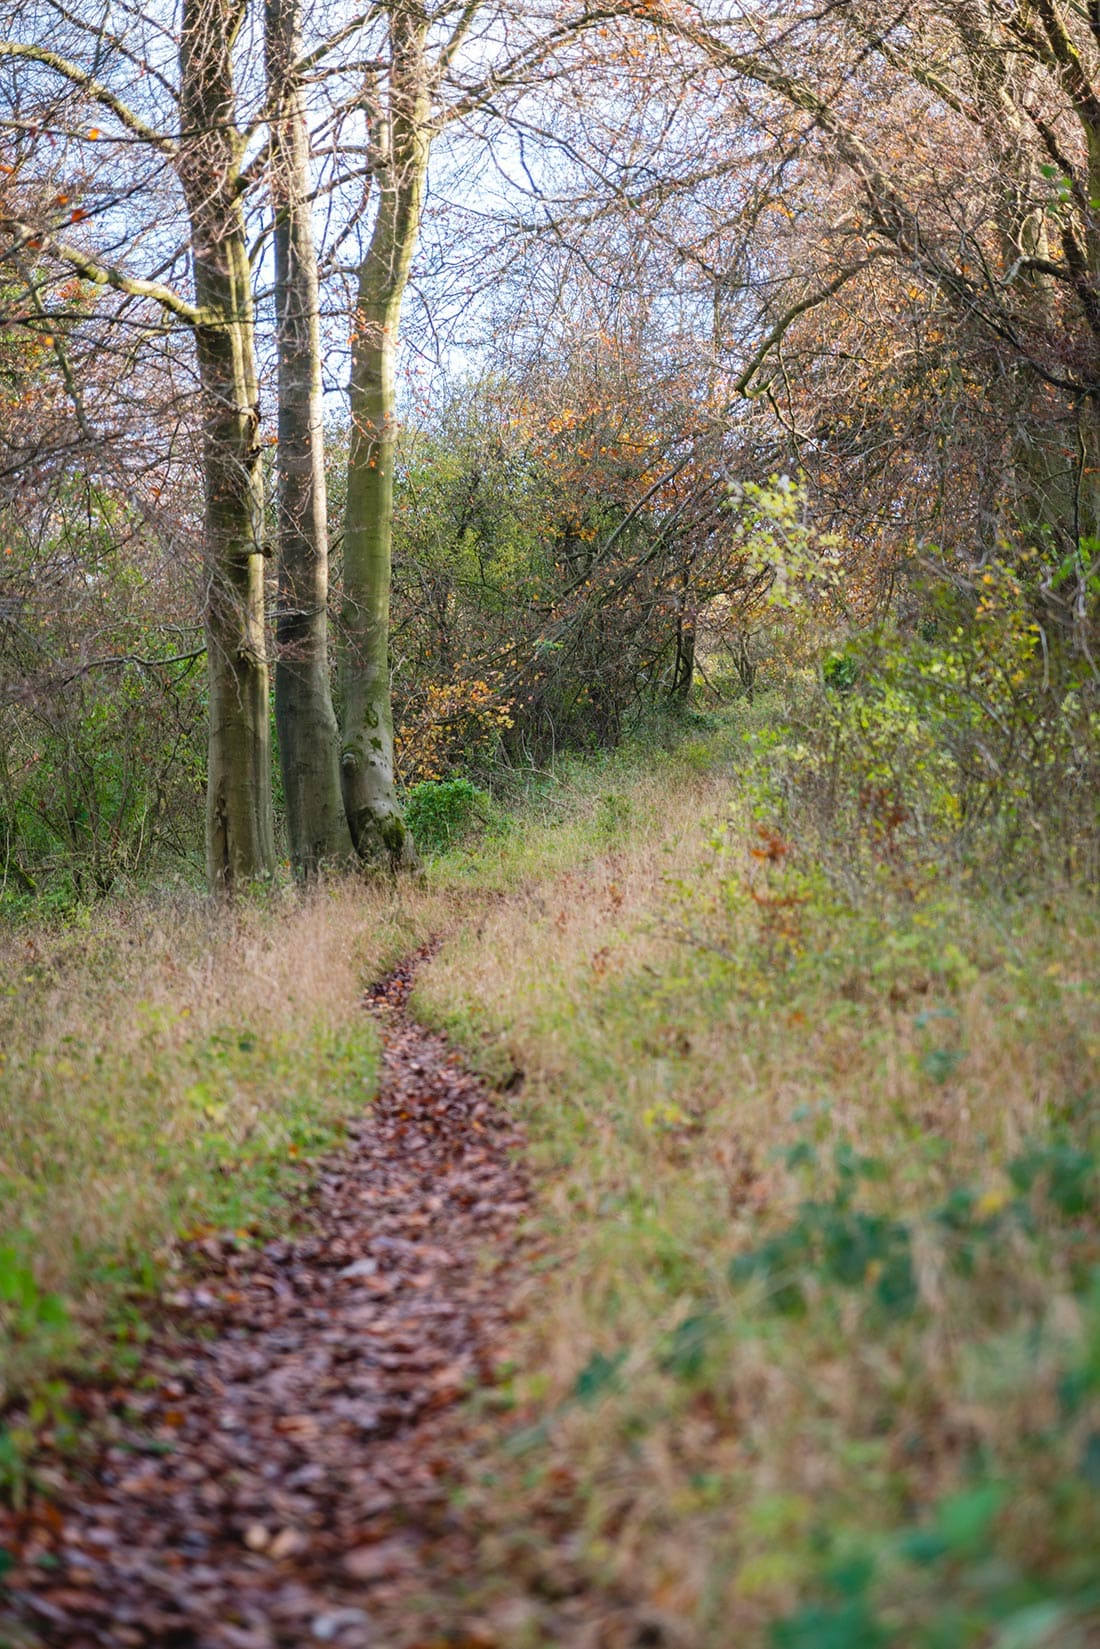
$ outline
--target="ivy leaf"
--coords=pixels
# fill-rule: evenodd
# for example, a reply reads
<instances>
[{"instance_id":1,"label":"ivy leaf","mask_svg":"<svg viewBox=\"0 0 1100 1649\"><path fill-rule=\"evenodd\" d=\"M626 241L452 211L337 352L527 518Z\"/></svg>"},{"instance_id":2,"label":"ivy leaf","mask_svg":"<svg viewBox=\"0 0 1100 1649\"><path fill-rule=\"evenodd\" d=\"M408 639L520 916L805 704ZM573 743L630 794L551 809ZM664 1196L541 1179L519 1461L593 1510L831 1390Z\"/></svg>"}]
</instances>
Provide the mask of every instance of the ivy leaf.
<instances>
[{"instance_id":1,"label":"ivy leaf","mask_svg":"<svg viewBox=\"0 0 1100 1649\"><path fill-rule=\"evenodd\" d=\"M618 1386L617 1376L628 1353L623 1349L610 1356L598 1351L594 1352L576 1378L571 1393L572 1398L586 1406L590 1405L606 1392Z\"/></svg>"},{"instance_id":2,"label":"ivy leaf","mask_svg":"<svg viewBox=\"0 0 1100 1649\"><path fill-rule=\"evenodd\" d=\"M950 1497L939 1505L937 1520L938 1531L949 1550L956 1554L974 1556L979 1554L987 1543L994 1521L1004 1503L1006 1492L1003 1483L989 1482Z\"/></svg>"}]
</instances>

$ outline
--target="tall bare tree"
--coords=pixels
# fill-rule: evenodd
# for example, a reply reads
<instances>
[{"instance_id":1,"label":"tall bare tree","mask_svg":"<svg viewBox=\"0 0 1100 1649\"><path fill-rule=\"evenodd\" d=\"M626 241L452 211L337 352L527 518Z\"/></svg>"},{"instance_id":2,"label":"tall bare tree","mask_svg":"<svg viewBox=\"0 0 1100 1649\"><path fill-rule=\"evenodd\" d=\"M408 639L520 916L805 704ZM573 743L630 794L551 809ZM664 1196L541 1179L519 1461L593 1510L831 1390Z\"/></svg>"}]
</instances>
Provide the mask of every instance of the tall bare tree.
<instances>
[{"instance_id":1,"label":"tall bare tree","mask_svg":"<svg viewBox=\"0 0 1100 1649\"><path fill-rule=\"evenodd\" d=\"M350 384L351 430L344 543L344 598L341 629L344 705L341 761L345 802L353 839L361 856L399 868L415 863L415 851L404 827L394 785L393 728L390 694L389 625L395 453L398 427L395 372L403 302L419 240L432 147L439 135L474 117L500 120L503 99L517 89L570 71L586 35L604 13L585 4L544 9L534 4L522 9L483 0L429 7L420 0L392 0L380 8L379 70L368 77L364 101L370 112L370 170L375 193L375 215L358 274Z\"/></svg>"},{"instance_id":2,"label":"tall bare tree","mask_svg":"<svg viewBox=\"0 0 1100 1649\"><path fill-rule=\"evenodd\" d=\"M277 480L278 605L276 619L275 707L291 857L298 872L307 876L352 858L352 843L340 787L339 734L331 694L328 637L328 525L326 495L319 280L313 227L309 143L300 67L303 58L299 0L265 0L265 36L270 138L268 163L273 198L278 406Z\"/></svg>"},{"instance_id":3,"label":"tall bare tree","mask_svg":"<svg viewBox=\"0 0 1100 1649\"><path fill-rule=\"evenodd\" d=\"M251 275L245 234L240 167L244 144L236 125L233 48L245 12L241 0L184 0L180 41L180 110L182 130L178 167L189 214L196 311L194 322L201 389L206 506L207 624L210 696L207 808L207 871L211 886L228 888L274 870L274 851L264 593L263 493Z\"/></svg>"},{"instance_id":4,"label":"tall bare tree","mask_svg":"<svg viewBox=\"0 0 1100 1649\"><path fill-rule=\"evenodd\" d=\"M34 222L10 213L0 219L1 255L8 262L33 247L39 259L99 288L111 288L144 307L144 326L153 327L149 307L192 329L199 376L204 486L204 603L209 691L206 857L210 886L224 892L275 869L264 601L263 497L251 274L245 235L241 165L246 141L237 124L234 52L245 9L237 0L183 0L175 52L176 83L169 80L167 60L145 56L140 45L109 31L98 13L84 22L59 7L45 10L74 42L73 56L35 40L0 40L0 58L15 59L31 85L27 95L72 142L116 146L115 199L102 208L117 247L120 220L129 217L122 235L136 243L131 263L96 250L86 223L94 214L55 207ZM125 175L135 148L151 162L172 168L185 203L192 295L162 279L159 267L139 273L142 240L154 240L151 226L135 227ZM123 98L117 86L136 75L151 89L148 111ZM50 81L60 81L72 96L59 105L48 90ZM157 120L166 100L179 134ZM82 225L74 235L63 228L75 219ZM152 28L162 45L166 30Z\"/></svg>"},{"instance_id":5,"label":"tall bare tree","mask_svg":"<svg viewBox=\"0 0 1100 1649\"><path fill-rule=\"evenodd\" d=\"M375 110L371 129L372 173L378 195L373 229L359 272L350 385L351 428L344 547L343 661L344 719L341 760L345 804L355 846L363 857L403 868L415 863L415 849L403 823L394 788L393 729L389 673L389 628L394 472L397 425L395 365L402 305L418 237L431 144L431 86L426 58L428 13L409 4L397 4L387 14L390 63L386 105Z\"/></svg>"}]
</instances>

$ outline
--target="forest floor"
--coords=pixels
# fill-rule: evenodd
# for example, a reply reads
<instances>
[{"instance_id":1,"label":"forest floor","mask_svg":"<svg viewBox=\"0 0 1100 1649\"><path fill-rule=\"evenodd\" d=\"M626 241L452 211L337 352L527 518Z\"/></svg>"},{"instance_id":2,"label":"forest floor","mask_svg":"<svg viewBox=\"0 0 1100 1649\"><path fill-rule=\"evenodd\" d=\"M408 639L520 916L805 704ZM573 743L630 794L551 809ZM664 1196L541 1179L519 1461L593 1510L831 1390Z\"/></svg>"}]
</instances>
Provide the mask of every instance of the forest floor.
<instances>
[{"instance_id":1,"label":"forest floor","mask_svg":"<svg viewBox=\"0 0 1100 1649\"><path fill-rule=\"evenodd\" d=\"M192 1245L187 1280L159 1316L132 1389L73 1388L69 1400L101 1441L96 1456L70 1476L54 1461L49 1494L33 1492L19 1512L0 1519L0 1542L11 1556L5 1627L10 1640L73 1646L205 1645L241 1649L330 1641L350 1649L407 1640L411 1593L422 1591L424 1573L442 1581L470 1566L472 1544L448 1497L457 1435L443 1417L472 1385L493 1386L509 1315L519 1220L529 1201L514 1122L439 1036L426 1033L406 1015L408 995L419 956L372 987L367 1000L382 1029L383 1053L379 1093L347 1130L347 1143L319 1166L290 1236L258 1247L215 1235ZM447 1642L488 1642L466 1633Z\"/></svg>"},{"instance_id":2,"label":"forest floor","mask_svg":"<svg viewBox=\"0 0 1100 1649\"><path fill-rule=\"evenodd\" d=\"M437 859L417 888L338 887L211 924L202 912L120 904L76 931L28 927L8 939L10 992L0 1006L3 1233L0 1243L0 1479L14 1508L5 1525L12 1644L233 1646L326 1642L406 1649L1096 1649L1100 1642L1100 1108L1100 917L1094 891L1044 863L1038 838L1024 870L948 857L918 804L883 822L854 785L846 816L814 774L812 747L766 702L661 733L615 756L559 767L516 810Z\"/></svg>"},{"instance_id":3,"label":"forest floor","mask_svg":"<svg viewBox=\"0 0 1100 1649\"><path fill-rule=\"evenodd\" d=\"M549 1642L633 1644L632 1611L570 1570L568 1518L543 1519L550 1597L526 1598L522 1585L486 1601L477 1583L481 1526L462 1510L463 1482L483 1456L486 1432L499 1433L494 1393L515 1369L509 1355L523 1278L540 1262L541 1244L530 1225L531 1189L515 1107L469 1068L444 1035L425 1029L408 1011L415 978L440 946L432 940L367 988L362 1006L379 1032L380 1060L365 1073L360 1102L327 1153L297 1163L258 1228L203 1227L173 1243L168 1285L141 1298L140 1350L119 1367L75 1364L58 1411L18 1400L8 1406L9 1433L38 1419L31 1459L0 1508L0 1646L4 1649L265 1649L318 1642L367 1649L495 1649L537 1616ZM34 1350L49 1366L49 1336ZM38 1374L40 1390L62 1390Z\"/></svg>"}]
</instances>

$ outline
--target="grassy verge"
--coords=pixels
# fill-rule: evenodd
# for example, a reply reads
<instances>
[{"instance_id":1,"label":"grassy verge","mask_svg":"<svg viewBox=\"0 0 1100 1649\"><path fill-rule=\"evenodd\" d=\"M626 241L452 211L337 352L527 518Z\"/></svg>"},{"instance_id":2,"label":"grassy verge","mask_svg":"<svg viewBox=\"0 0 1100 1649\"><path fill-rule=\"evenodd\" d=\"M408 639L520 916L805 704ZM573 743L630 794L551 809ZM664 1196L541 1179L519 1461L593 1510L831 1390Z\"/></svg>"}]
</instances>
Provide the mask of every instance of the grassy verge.
<instances>
[{"instance_id":1,"label":"grassy verge","mask_svg":"<svg viewBox=\"0 0 1100 1649\"><path fill-rule=\"evenodd\" d=\"M358 1003L361 985L434 931L452 935L417 992L420 1011L455 1034L497 1079L524 1072L523 1107L541 1180L542 1247L514 1383L486 1399L515 1412L488 1449L469 1512L484 1531L477 1600L507 1645L566 1645L557 1597L585 1579L640 1601L642 1642L750 1649L1087 1649L1100 1631L1095 1555L1100 1546L1100 1269L1097 1078L1100 921L1095 899L1037 870L999 891L956 860L944 871L934 834L874 790L870 812L855 793L846 833L826 828L812 762L784 749L775 700L537 781L515 811L434 862L424 885L392 891L337 886L318 899L222 914L152 903L100 910L83 929L9 933L0 1029L0 1303L4 1392L32 1394L25 1433L0 1440L0 1469L14 1479L34 1430L64 1431L64 1374L125 1361L141 1331L142 1302L174 1263L179 1233L214 1226L254 1232L283 1217L281 1195L371 1092L377 1049Z\"/></svg>"},{"instance_id":2,"label":"grassy verge","mask_svg":"<svg viewBox=\"0 0 1100 1649\"><path fill-rule=\"evenodd\" d=\"M136 1362L150 1302L181 1260L180 1239L221 1229L254 1239L287 1218L286 1194L302 1185L311 1161L339 1141L343 1120L369 1102L376 1078L378 1039L361 1006L362 986L420 943L531 876L536 865L554 871L577 858L592 812L602 841L624 826L616 780L622 762L613 759L536 781L525 813L532 830L515 829L501 813L467 850L448 855L424 882L393 887L340 883L303 902L286 891L227 912L186 894L112 901L63 920L23 916L0 936L0 1411L0 1488L20 1490L37 1441L70 1442L65 1397L68 1378L119 1374Z\"/></svg>"},{"instance_id":3,"label":"grassy verge","mask_svg":"<svg viewBox=\"0 0 1100 1649\"><path fill-rule=\"evenodd\" d=\"M468 849L447 855L424 883L389 888L349 882L303 902L287 893L225 912L187 895L113 901L66 920L23 917L0 937L0 1399L0 1487L20 1492L37 1441L70 1442L65 1383L74 1376L117 1375L136 1362L151 1300L181 1260L180 1239L220 1229L255 1239L287 1219L286 1195L302 1185L312 1160L339 1141L343 1120L369 1102L378 1068L376 1032L361 1008L362 986L424 940L539 873L559 871L586 851L587 833L605 845L627 828L633 806L615 786L630 764L613 757L534 780L520 828L500 814Z\"/></svg>"},{"instance_id":4,"label":"grassy verge","mask_svg":"<svg viewBox=\"0 0 1100 1649\"><path fill-rule=\"evenodd\" d=\"M420 1011L457 1034L491 1072L524 1071L523 1107L543 1179L543 1227L554 1262L532 1282L533 1309L513 1390L517 1427L487 1461L476 1512L486 1526L484 1565L503 1597L523 1575L534 1597L554 1594L561 1553L546 1546L563 1491L583 1522L566 1544L582 1575L642 1600L649 1642L818 1649L1082 1646L1100 1632L1100 1240L1097 1226L1100 921L1094 898L1045 879L1010 896L943 870L921 833L881 829L830 850L790 804L777 804L775 740L757 737L766 710L709 746L701 736L652 761L586 779L551 816L509 839L509 893L447 945L417 991ZM505 1641L560 1643L553 1606L534 1604Z\"/></svg>"},{"instance_id":5,"label":"grassy verge","mask_svg":"<svg viewBox=\"0 0 1100 1649\"><path fill-rule=\"evenodd\" d=\"M396 895L348 883L302 903L289 897L225 913L188 899L104 904L77 926L24 925L5 934L0 1024L0 1405L20 1414L0 1435L0 1477L18 1489L26 1457L41 1434L66 1442L65 1377L125 1369L140 1343L147 1300L179 1262L178 1238L229 1228L247 1240L285 1218L285 1194L300 1185L311 1160L337 1142L343 1120L363 1108L373 1092L377 1066L376 1032L360 1006L363 984L418 942L438 915L430 893Z\"/></svg>"}]
</instances>

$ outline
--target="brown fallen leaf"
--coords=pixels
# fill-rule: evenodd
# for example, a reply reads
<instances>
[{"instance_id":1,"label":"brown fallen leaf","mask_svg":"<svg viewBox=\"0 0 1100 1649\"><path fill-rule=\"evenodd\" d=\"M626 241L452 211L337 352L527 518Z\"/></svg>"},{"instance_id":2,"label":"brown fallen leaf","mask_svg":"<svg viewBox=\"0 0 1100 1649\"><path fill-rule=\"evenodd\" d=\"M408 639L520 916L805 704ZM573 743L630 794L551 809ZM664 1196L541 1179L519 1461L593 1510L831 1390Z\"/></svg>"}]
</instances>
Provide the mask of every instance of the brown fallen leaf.
<instances>
[{"instance_id":1,"label":"brown fallen leaf","mask_svg":"<svg viewBox=\"0 0 1100 1649\"><path fill-rule=\"evenodd\" d=\"M308 1438L316 1435L319 1429L319 1422L315 1416L308 1414L279 1416L274 1423L277 1432L299 1437Z\"/></svg>"},{"instance_id":2,"label":"brown fallen leaf","mask_svg":"<svg viewBox=\"0 0 1100 1649\"><path fill-rule=\"evenodd\" d=\"M329 1641L358 1649L420 1637L424 1649L497 1649L509 1636L468 1620L445 1640L430 1595L470 1578L472 1534L451 1512L451 1484L466 1470L460 1402L476 1373L500 1360L514 1301L508 1273L520 1254L514 1218L482 1219L471 1207L518 1210L528 1196L514 1126L442 1041L404 1018L415 965L408 963L371 991L385 1042L380 1090L327 1161L305 1167L286 1235L253 1249L206 1226L186 1252L187 1278L152 1329L134 1385L73 1386L72 1405L99 1450L78 1479L70 1463L45 1453L35 1470L46 1491L0 1540L19 1565L6 1576L23 1627L79 1649L148 1649L171 1642L235 1649Z\"/></svg>"},{"instance_id":3,"label":"brown fallen leaf","mask_svg":"<svg viewBox=\"0 0 1100 1649\"><path fill-rule=\"evenodd\" d=\"M413 1554L407 1544L401 1540L391 1539L360 1547L345 1554L341 1566L352 1579L365 1583L389 1578L408 1569L413 1561Z\"/></svg>"},{"instance_id":4,"label":"brown fallen leaf","mask_svg":"<svg viewBox=\"0 0 1100 1649\"><path fill-rule=\"evenodd\" d=\"M268 1549L270 1557L278 1561L301 1554L307 1549L308 1543L302 1532L294 1528L288 1527L279 1531L272 1540Z\"/></svg>"}]
</instances>

